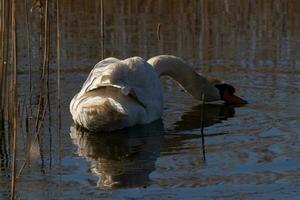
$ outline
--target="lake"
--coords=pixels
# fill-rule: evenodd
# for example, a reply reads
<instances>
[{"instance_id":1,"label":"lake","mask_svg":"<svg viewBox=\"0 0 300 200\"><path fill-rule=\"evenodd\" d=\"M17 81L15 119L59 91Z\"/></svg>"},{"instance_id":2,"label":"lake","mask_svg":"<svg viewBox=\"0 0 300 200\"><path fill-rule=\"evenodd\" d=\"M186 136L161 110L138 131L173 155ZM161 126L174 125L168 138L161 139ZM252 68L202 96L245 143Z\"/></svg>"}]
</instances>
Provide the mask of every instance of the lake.
<instances>
[{"instance_id":1,"label":"lake","mask_svg":"<svg viewBox=\"0 0 300 200\"><path fill-rule=\"evenodd\" d=\"M72 98L80 89L92 68L101 58L101 16L100 1L63 0L61 4L61 120L60 124L57 111L56 66L55 5L52 1L49 5L50 26L49 87L45 96L48 105L37 142L33 142L35 138L35 123L40 95L40 63L42 58L39 46L40 25L38 16L42 9L37 6L29 13L35 2L28 1L27 8L29 14L31 34L26 33L24 2L17 2L18 20L18 84L21 119L28 113L32 116L26 126L26 120L20 120L18 136L16 198L21 199L298 199L300 194L300 89L300 2L291 0L259 1L229 1L190 0L186 1L166 0L158 0L104 1L104 57L114 56L122 59L137 55L147 59L160 54L172 54L183 58L199 72L218 77L235 86L237 94L247 100L249 104L241 106L207 104L203 105L179 87L175 81L167 77L161 79L164 95L164 113L162 119L147 125L142 125L111 133L91 133L78 129L73 125L69 108L69 104ZM1 131L0 156L0 199L8 199L10 195L11 148L9 144L10 136ZM32 96L29 95L29 57L32 65ZM201 129L202 122L204 127L204 146L202 142ZM28 35L31 47L29 55L26 39ZM33 144L29 154L28 144ZM28 163L21 170L26 158Z\"/></svg>"}]
</instances>

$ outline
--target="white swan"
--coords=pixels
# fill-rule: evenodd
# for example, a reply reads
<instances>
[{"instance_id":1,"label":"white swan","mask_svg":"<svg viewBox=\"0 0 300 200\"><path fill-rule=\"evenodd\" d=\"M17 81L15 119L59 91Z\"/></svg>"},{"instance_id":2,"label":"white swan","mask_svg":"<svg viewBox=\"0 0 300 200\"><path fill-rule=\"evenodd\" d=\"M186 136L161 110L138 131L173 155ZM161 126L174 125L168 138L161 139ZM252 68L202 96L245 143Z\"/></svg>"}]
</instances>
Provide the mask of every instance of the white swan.
<instances>
[{"instance_id":1,"label":"white swan","mask_svg":"<svg viewBox=\"0 0 300 200\"><path fill-rule=\"evenodd\" d=\"M97 63L89 75L80 92L74 96L70 104L70 109L74 122L80 126L92 131L96 131L101 130L108 131L120 129L138 124L146 124L158 119L161 117L163 110L163 96L159 76L168 75L174 79L188 92L196 99L201 100L204 92L206 101L210 101L223 100L229 103L248 103L233 94L235 89L232 86L212 78L208 78L195 72L186 62L177 57L169 55L163 55L154 57L147 61L139 57L134 57L123 60L112 58L107 58Z\"/></svg>"}]
</instances>

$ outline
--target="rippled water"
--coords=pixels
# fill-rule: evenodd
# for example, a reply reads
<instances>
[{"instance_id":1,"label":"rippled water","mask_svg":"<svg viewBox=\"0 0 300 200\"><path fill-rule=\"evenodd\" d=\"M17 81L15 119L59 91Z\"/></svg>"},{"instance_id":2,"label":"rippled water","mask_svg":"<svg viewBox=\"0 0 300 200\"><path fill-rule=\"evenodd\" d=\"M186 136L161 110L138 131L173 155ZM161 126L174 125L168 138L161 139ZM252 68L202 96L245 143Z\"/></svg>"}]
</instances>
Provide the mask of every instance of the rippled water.
<instances>
[{"instance_id":1,"label":"rippled water","mask_svg":"<svg viewBox=\"0 0 300 200\"><path fill-rule=\"evenodd\" d=\"M153 54L172 53L183 57L195 65L198 70L207 74L219 77L236 86L237 93L249 101L248 105L240 107L207 104L204 107L181 89L174 81L168 78L162 78L165 102L163 118L149 125L135 127L110 134L93 134L77 129L73 126L68 106L71 99L81 86L90 71L77 66L70 66L74 60L79 59L78 54L65 61L69 69L62 72L62 130L58 133L55 94L56 74L50 73L50 115L47 111L41 137L40 145L33 149L31 163L25 167L17 180L17 197L21 199L184 199L298 199L300 194L300 88L299 49L299 32L293 31L297 23L288 22L292 27L273 28L265 33L263 27L257 26L252 34L245 35L239 28L235 26L230 37L214 27L212 36L219 39L213 40L207 45L213 48L213 52L207 53L199 38L195 40L187 36L191 31L177 30L180 37L176 37L176 41L179 46L173 47L174 37L165 35L160 49L148 50L147 42L139 44L135 53L148 57ZM9 198L10 176L9 153L10 149L6 143L10 138L1 138L0 149L0 198L5 199ZM24 162L26 133L22 131L19 135L18 150L18 172ZM19 86L20 97L24 100L28 93L28 74L22 71L19 75ZM274 43L262 40L269 37L268 32L276 42L276 52L266 53L274 47ZM201 138L201 114L203 110L204 116L204 147ZM201 43L196 49L183 47L186 41L190 45L194 40ZM283 15L278 7L280 18L279 24L285 24L284 19L293 14ZM208 17L204 19L215 25L220 17ZM224 41L235 36L240 42L233 44ZM33 95L34 112L37 107L38 92ZM139 41L145 41L144 31L137 33L140 37ZM179 21L186 26L189 24L188 17ZM228 12L234 12L234 5L230 3ZM38 72L33 75L34 82L38 82ZM114 52L121 57L130 53ZM251 17L260 15L256 13L248 15L254 21ZM38 91L39 85L35 84L34 91ZM135 33L134 29L126 29L130 33ZM288 3L283 9L291 9ZM114 30L120 28L119 24L114 26ZM202 35L201 29L194 32ZM124 46L129 41L124 37ZM214 13L210 8L205 12ZM230 31L222 26L229 35ZM112 43L107 49L114 48ZM276 15L269 18L276 20ZM128 22L128 27L135 27Z\"/></svg>"},{"instance_id":2,"label":"rippled water","mask_svg":"<svg viewBox=\"0 0 300 200\"><path fill-rule=\"evenodd\" d=\"M84 72L63 73L63 125L59 146L55 126L52 126L51 135L46 128L43 134L43 159L37 158L31 164L30 168L25 168L18 180L17 185L18 196L23 199L47 199L126 198L172 199L201 198L255 199L260 198L289 198L294 199L299 195L300 181L300 162L299 117L300 107L299 102L300 78L299 74L248 72L231 72L219 70L211 73L231 80L238 88L238 93L249 100L250 104L242 107L235 107L223 105L201 105L178 87L175 82L169 79L163 79L165 98L165 109L163 118L149 125L136 127L112 134L92 134L78 130L72 126L70 115L68 111L68 103L72 96L88 74ZM200 132L202 108L204 111L204 124L206 161L203 160L203 149ZM8 190L8 175L1 174L1 189L2 197L6 197ZM51 121L56 121L54 116ZM52 144L48 145L51 138ZM270 75L271 79L265 76Z\"/></svg>"}]
</instances>

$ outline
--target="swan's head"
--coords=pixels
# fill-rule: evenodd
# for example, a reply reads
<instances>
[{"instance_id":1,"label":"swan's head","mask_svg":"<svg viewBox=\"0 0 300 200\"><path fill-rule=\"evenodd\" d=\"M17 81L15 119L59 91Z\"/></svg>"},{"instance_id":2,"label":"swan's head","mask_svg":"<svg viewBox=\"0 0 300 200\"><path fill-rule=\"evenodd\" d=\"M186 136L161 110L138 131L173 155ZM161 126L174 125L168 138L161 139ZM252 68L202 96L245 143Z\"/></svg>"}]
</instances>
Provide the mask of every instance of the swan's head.
<instances>
[{"instance_id":1,"label":"swan's head","mask_svg":"<svg viewBox=\"0 0 300 200\"><path fill-rule=\"evenodd\" d=\"M223 100L227 103L230 104L245 104L249 103L245 100L235 95L234 96L235 90L235 88L231 85L225 83L223 84L219 84L215 85L216 89L217 87L220 93L221 100Z\"/></svg>"}]
</instances>

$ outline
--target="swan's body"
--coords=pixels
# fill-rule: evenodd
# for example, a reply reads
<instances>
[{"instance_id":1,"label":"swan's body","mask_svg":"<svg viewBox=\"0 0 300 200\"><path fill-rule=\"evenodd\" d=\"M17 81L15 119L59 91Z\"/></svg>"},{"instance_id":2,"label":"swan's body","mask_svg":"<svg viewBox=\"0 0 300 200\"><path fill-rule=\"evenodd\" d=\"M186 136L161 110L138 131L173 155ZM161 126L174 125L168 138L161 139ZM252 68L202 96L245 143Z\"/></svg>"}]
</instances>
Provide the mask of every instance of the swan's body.
<instances>
[{"instance_id":1,"label":"swan's body","mask_svg":"<svg viewBox=\"0 0 300 200\"><path fill-rule=\"evenodd\" d=\"M108 58L98 63L90 73L89 77L84 84L81 90L71 101L70 108L74 121L78 124L90 130L97 130L101 129L106 130L111 130L120 129L138 124L146 124L160 118L162 114L163 99L162 95L162 91L159 79L153 67L141 58L137 57L133 57L125 60L119 60L115 58Z\"/></svg>"},{"instance_id":2,"label":"swan's body","mask_svg":"<svg viewBox=\"0 0 300 200\"><path fill-rule=\"evenodd\" d=\"M121 60L114 58L108 58L99 62L90 73L81 90L72 100L70 106L70 110L75 123L85 128L93 131L98 130L104 130L108 131L113 130L120 129L138 124L147 124L161 117L163 110L163 96L159 76L168 75L175 79L182 87L198 100L202 100L202 94L205 94L205 100L210 101L221 100L220 92L216 85L222 83L213 79L209 79L195 72L181 59L174 56L163 55L151 58L148 62L139 57L133 57L125 60Z\"/></svg>"}]
</instances>

